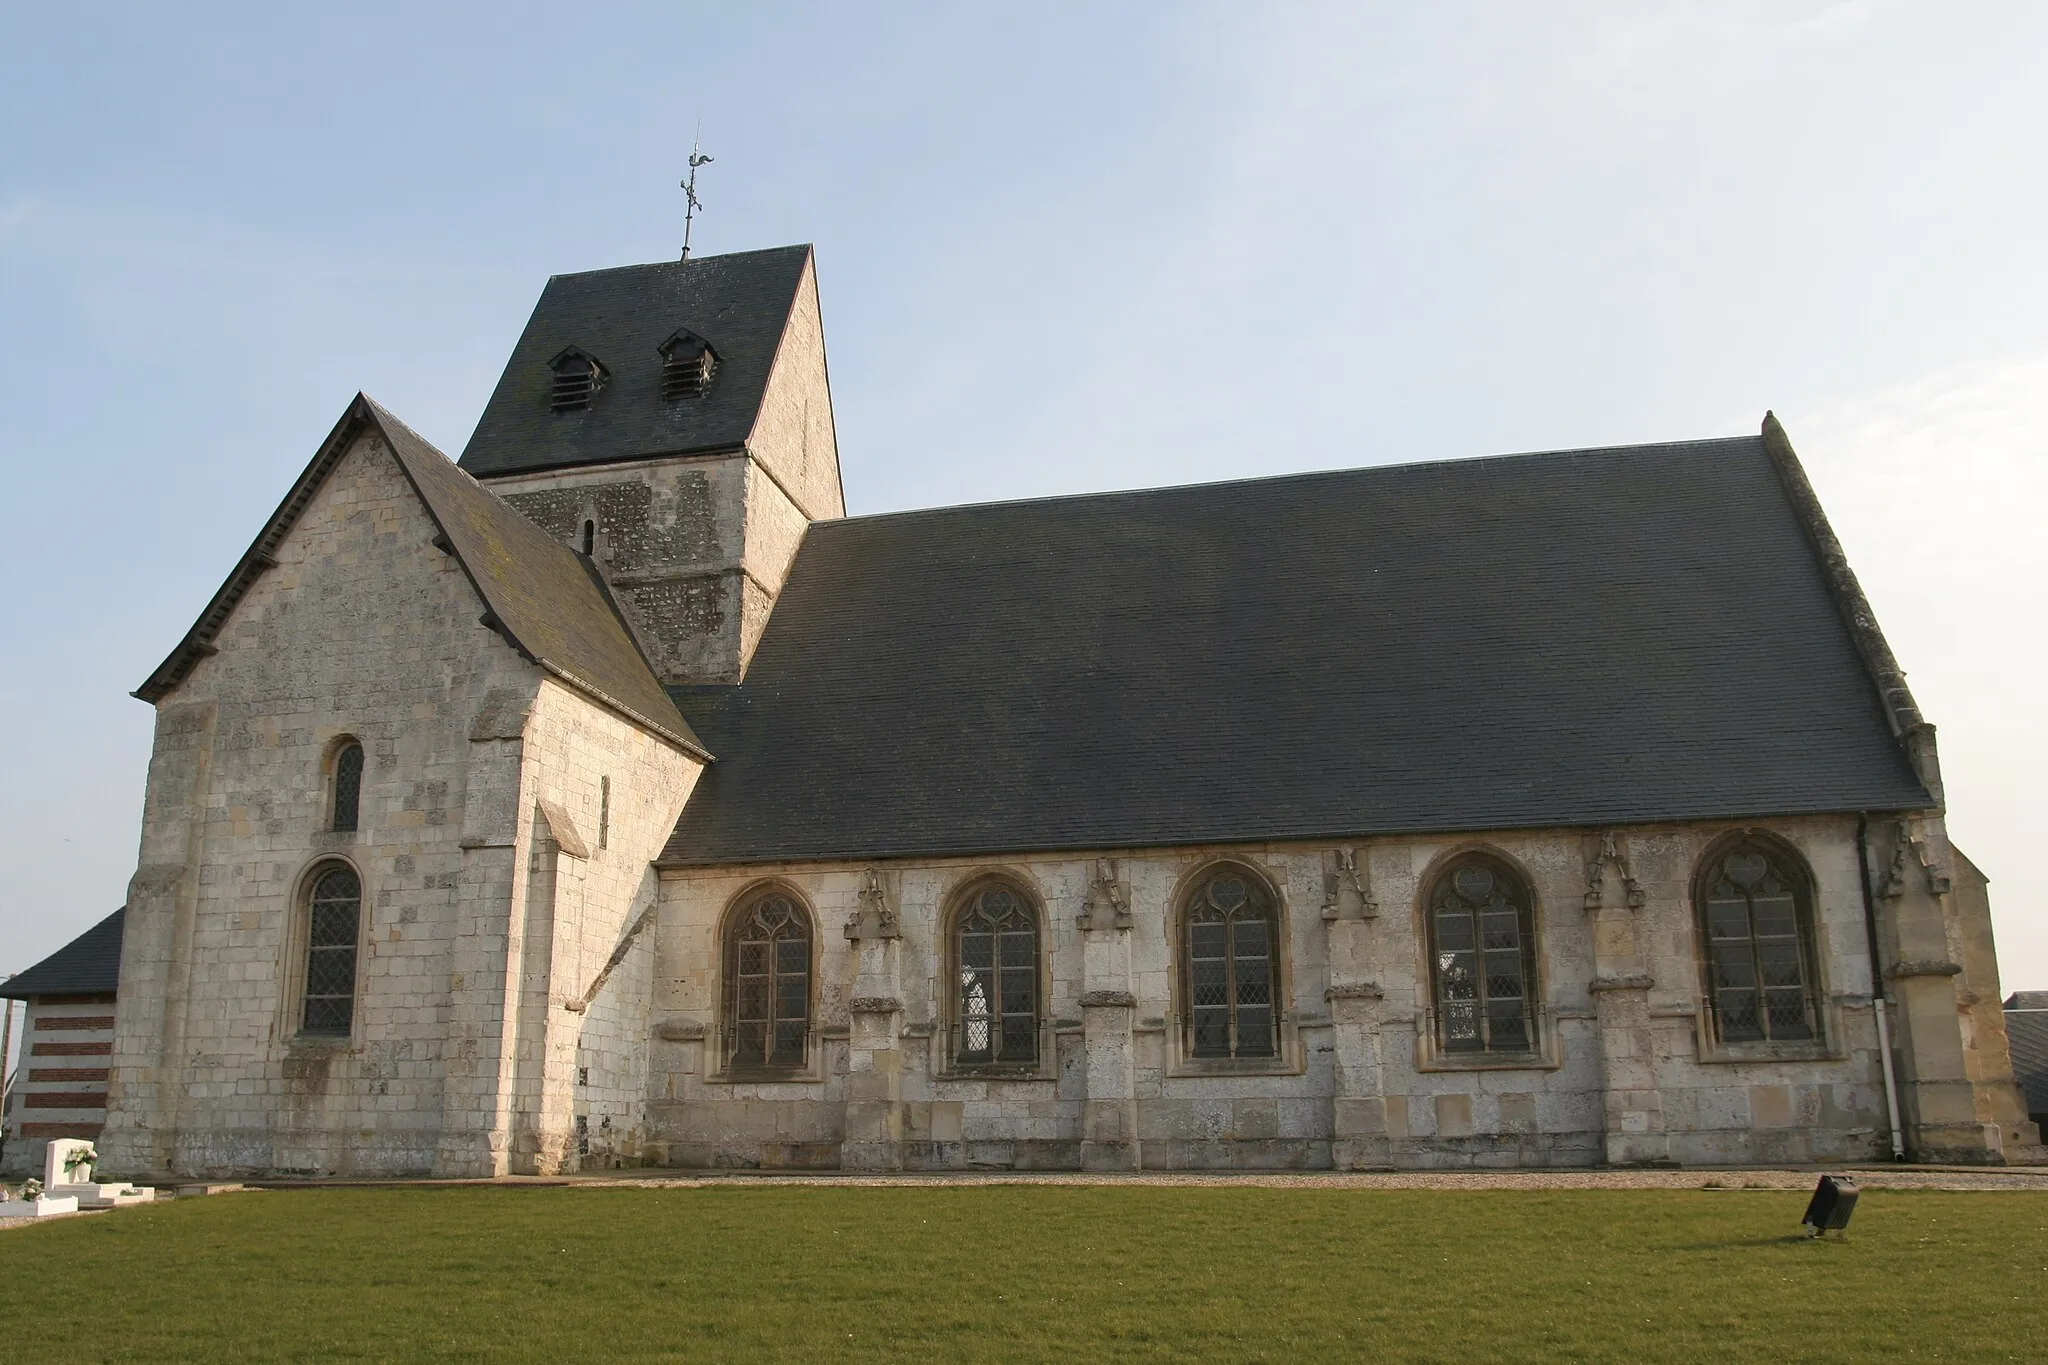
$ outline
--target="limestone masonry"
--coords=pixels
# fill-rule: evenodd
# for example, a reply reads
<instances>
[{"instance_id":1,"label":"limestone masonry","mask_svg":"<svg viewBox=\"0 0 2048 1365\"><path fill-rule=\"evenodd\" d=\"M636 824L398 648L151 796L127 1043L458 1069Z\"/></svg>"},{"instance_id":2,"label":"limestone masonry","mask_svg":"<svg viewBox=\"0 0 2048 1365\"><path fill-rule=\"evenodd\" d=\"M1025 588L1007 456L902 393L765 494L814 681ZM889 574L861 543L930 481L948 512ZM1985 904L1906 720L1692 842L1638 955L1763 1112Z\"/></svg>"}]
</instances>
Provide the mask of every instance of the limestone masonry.
<instances>
[{"instance_id":1,"label":"limestone masonry","mask_svg":"<svg viewBox=\"0 0 2048 1365\"><path fill-rule=\"evenodd\" d=\"M458 468L366 398L353 402L215 599L139 694L158 710L138 864L123 917L98 1149L112 1177L338 1174L481 1176L626 1166L888 1169L1331 1169L1771 1163L1910 1157L1991 1164L2043 1156L2012 1079L1984 879L1947 839L1936 748L1784 435L1530 456L846 519L812 252L800 247L552 279ZM50 1036L111 1008L90 994L31 1014Z\"/></svg>"}]
</instances>

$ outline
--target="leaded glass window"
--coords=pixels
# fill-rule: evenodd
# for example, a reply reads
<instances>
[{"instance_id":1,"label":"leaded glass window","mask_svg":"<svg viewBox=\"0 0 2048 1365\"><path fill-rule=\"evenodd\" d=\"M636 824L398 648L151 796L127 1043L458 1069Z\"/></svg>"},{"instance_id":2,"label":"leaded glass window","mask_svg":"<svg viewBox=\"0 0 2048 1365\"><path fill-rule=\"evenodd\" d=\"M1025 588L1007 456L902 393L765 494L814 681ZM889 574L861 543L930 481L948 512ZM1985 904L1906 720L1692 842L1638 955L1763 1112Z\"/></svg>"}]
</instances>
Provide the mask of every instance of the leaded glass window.
<instances>
[{"instance_id":1,"label":"leaded glass window","mask_svg":"<svg viewBox=\"0 0 2048 1365\"><path fill-rule=\"evenodd\" d=\"M336 831L354 831L358 829L361 781L364 763L363 750L359 745L352 743L343 747L335 756L333 774L332 829Z\"/></svg>"},{"instance_id":2,"label":"leaded glass window","mask_svg":"<svg viewBox=\"0 0 2048 1365\"><path fill-rule=\"evenodd\" d=\"M1476 854L1460 857L1437 877L1427 904L1439 1046L1447 1053L1527 1053L1535 1050L1533 900L1519 879L1498 859Z\"/></svg>"},{"instance_id":3,"label":"leaded glass window","mask_svg":"<svg viewBox=\"0 0 2048 1365\"><path fill-rule=\"evenodd\" d=\"M1818 1021L1811 987L1810 908L1806 881L1788 857L1755 840L1747 839L1711 857L1699 880L1699 909L1710 998L1718 1036L1725 1041L1812 1040L1818 1036Z\"/></svg>"},{"instance_id":4,"label":"leaded glass window","mask_svg":"<svg viewBox=\"0 0 2048 1365\"><path fill-rule=\"evenodd\" d=\"M991 881L969 889L955 922L956 964L958 987L955 1056L959 1064L1032 1064L1038 1060L1038 920L1026 896L1006 884Z\"/></svg>"},{"instance_id":5,"label":"leaded glass window","mask_svg":"<svg viewBox=\"0 0 2048 1365\"><path fill-rule=\"evenodd\" d=\"M1221 868L1202 877L1184 905L1187 1019L1190 1053L1197 1058L1265 1058L1277 1055L1274 898L1264 882L1241 868Z\"/></svg>"},{"instance_id":6,"label":"leaded glass window","mask_svg":"<svg viewBox=\"0 0 2048 1365\"><path fill-rule=\"evenodd\" d=\"M310 895L302 1030L305 1034L347 1036L352 1028L356 985L357 953L362 893L357 873L346 867L333 865L321 871L314 880Z\"/></svg>"},{"instance_id":7,"label":"leaded glass window","mask_svg":"<svg viewBox=\"0 0 2048 1365\"><path fill-rule=\"evenodd\" d=\"M725 1008L727 1023L727 1061L732 1068L799 1068L805 1063L810 1021L811 926L808 915L792 895L773 888L748 903L728 927L725 951Z\"/></svg>"}]
</instances>

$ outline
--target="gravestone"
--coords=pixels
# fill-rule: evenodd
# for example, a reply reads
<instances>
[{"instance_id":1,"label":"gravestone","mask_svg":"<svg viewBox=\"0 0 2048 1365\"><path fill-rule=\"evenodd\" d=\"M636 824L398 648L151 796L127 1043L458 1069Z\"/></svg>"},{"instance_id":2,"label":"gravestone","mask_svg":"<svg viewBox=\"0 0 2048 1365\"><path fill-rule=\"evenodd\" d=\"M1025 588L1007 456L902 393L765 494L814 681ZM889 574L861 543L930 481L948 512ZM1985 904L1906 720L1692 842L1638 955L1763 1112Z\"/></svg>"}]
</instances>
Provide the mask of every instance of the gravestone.
<instances>
[{"instance_id":1,"label":"gravestone","mask_svg":"<svg viewBox=\"0 0 2048 1365\"><path fill-rule=\"evenodd\" d=\"M100 1209L149 1202L155 1198L155 1190L147 1187L137 1187L127 1182L96 1182L92 1180L96 1152L91 1143L75 1139L53 1139L48 1142L45 1153L44 1188L49 1196L75 1199L77 1208Z\"/></svg>"}]
</instances>

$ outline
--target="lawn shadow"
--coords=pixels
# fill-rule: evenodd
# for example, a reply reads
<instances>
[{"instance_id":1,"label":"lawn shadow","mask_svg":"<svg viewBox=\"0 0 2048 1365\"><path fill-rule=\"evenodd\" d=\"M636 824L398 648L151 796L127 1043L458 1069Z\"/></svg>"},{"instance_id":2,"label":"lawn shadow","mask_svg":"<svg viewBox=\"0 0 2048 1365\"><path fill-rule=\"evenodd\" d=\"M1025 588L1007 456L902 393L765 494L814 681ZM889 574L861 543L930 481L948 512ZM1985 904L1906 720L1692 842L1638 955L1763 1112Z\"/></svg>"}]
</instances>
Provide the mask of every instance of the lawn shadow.
<instances>
[{"instance_id":1,"label":"lawn shadow","mask_svg":"<svg viewBox=\"0 0 2048 1365\"><path fill-rule=\"evenodd\" d=\"M1816 1240L1808 1234L1802 1233L1784 1236L1747 1238L1713 1243L1698 1243L1675 1246L1671 1250L1681 1252L1715 1251L1741 1248L1810 1243Z\"/></svg>"}]
</instances>

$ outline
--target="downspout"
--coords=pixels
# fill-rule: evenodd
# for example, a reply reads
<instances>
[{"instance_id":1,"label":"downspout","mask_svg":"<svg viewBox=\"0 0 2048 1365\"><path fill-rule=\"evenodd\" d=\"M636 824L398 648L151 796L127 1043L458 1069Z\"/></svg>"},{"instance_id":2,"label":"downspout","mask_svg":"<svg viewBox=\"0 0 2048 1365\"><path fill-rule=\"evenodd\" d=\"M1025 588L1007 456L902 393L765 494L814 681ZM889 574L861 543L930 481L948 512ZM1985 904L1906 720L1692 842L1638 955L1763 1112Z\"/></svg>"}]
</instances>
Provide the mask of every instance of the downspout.
<instances>
[{"instance_id":1,"label":"downspout","mask_svg":"<svg viewBox=\"0 0 2048 1365\"><path fill-rule=\"evenodd\" d=\"M1906 1160L1889 1025L1888 1008L1880 965L1879 938L1870 871L1867 812L1860 812L1857 829L1860 881L1867 934L1872 985L1871 1000L1875 1021L1889 1124L1892 1160L1902 1162Z\"/></svg>"}]
</instances>

